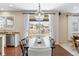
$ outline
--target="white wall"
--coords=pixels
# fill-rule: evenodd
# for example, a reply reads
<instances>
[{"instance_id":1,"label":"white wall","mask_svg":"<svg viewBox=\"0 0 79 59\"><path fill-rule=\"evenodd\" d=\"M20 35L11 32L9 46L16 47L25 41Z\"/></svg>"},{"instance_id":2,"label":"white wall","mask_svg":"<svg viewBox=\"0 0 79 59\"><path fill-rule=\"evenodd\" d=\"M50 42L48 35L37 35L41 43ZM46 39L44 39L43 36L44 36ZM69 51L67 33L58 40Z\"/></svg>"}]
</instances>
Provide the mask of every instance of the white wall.
<instances>
[{"instance_id":1,"label":"white wall","mask_svg":"<svg viewBox=\"0 0 79 59\"><path fill-rule=\"evenodd\" d=\"M65 14L61 14L59 17L59 41L60 43L65 42L67 42L68 36L68 16Z\"/></svg>"}]
</instances>

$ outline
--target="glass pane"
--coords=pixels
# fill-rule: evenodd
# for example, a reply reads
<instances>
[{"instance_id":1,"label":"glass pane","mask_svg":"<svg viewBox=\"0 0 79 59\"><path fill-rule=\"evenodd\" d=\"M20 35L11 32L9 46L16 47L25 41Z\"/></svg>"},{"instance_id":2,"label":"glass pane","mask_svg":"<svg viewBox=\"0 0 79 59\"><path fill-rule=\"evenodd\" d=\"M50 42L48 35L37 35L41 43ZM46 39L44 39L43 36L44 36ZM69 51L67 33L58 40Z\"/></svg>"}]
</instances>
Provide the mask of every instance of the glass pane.
<instances>
[{"instance_id":1,"label":"glass pane","mask_svg":"<svg viewBox=\"0 0 79 59\"><path fill-rule=\"evenodd\" d=\"M39 27L38 22L30 22L30 29L29 33L31 37L37 37L35 36L39 34Z\"/></svg>"},{"instance_id":2,"label":"glass pane","mask_svg":"<svg viewBox=\"0 0 79 59\"><path fill-rule=\"evenodd\" d=\"M6 21L7 19L7 26L8 28L12 28L14 25L14 17L7 17Z\"/></svg>"},{"instance_id":3,"label":"glass pane","mask_svg":"<svg viewBox=\"0 0 79 59\"><path fill-rule=\"evenodd\" d=\"M0 17L0 29L3 29L5 25L5 17L1 16Z\"/></svg>"},{"instance_id":4,"label":"glass pane","mask_svg":"<svg viewBox=\"0 0 79 59\"><path fill-rule=\"evenodd\" d=\"M72 20L73 24L72 22L73 27L72 25L73 29L73 32L79 32L79 17L78 16L74 16Z\"/></svg>"},{"instance_id":5,"label":"glass pane","mask_svg":"<svg viewBox=\"0 0 79 59\"><path fill-rule=\"evenodd\" d=\"M35 14L31 14L29 17L29 21L36 21Z\"/></svg>"},{"instance_id":6,"label":"glass pane","mask_svg":"<svg viewBox=\"0 0 79 59\"><path fill-rule=\"evenodd\" d=\"M48 16L49 17L46 13L46 15L44 15L43 21L49 21L49 20Z\"/></svg>"},{"instance_id":7,"label":"glass pane","mask_svg":"<svg viewBox=\"0 0 79 59\"><path fill-rule=\"evenodd\" d=\"M41 27L40 31L41 29L41 34L47 34L45 35L49 36L49 22L41 22L41 24L40 29Z\"/></svg>"}]
</instances>

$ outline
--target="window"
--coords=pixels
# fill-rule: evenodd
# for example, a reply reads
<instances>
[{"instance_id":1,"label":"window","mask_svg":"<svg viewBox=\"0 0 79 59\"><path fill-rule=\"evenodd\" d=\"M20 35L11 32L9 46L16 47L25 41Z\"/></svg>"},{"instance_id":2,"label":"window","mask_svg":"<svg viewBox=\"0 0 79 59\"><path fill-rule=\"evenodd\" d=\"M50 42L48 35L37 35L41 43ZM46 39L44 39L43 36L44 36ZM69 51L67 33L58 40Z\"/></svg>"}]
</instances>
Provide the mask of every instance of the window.
<instances>
[{"instance_id":1,"label":"window","mask_svg":"<svg viewBox=\"0 0 79 59\"><path fill-rule=\"evenodd\" d=\"M0 29L4 29L5 25L5 17L1 16L0 17Z\"/></svg>"},{"instance_id":2,"label":"window","mask_svg":"<svg viewBox=\"0 0 79 59\"><path fill-rule=\"evenodd\" d=\"M42 37L50 36L49 35L49 19L48 14L44 15L44 16L43 20L38 21L40 20L36 20L35 16L37 16L35 14L31 14L29 17L29 26L30 24L29 29L29 34L30 38L37 37L40 35Z\"/></svg>"},{"instance_id":3,"label":"window","mask_svg":"<svg viewBox=\"0 0 79 59\"><path fill-rule=\"evenodd\" d=\"M12 16L0 16L0 30L9 29L13 29L14 25L14 17Z\"/></svg>"},{"instance_id":4,"label":"window","mask_svg":"<svg viewBox=\"0 0 79 59\"><path fill-rule=\"evenodd\" d=\"M6 21L7 25L6 27L9 28L13 28L14 24L14 17L6 17L6 18L7 23Z\"/></svg>"},{"instance_id":5,"label":"window","mask_svg":"<svg viewBox=\"0 0 79 59\"><path fill-rule=\"evenodd\" d=\"M71 38L73 35L73 33L79 33L79 16L74 15L72 16L68 16L68 40L73 40Z\"/></svg>"},{"instance_id":6,"label":"window","mask_svg":"<svg viewBox=\"0 0 79 59\"><path fill-rule=\"evenodd\" d=\"M73 32L77 32L78 34L79 30L79 17L77 16L73 16L72 22L72 26Z\"/></svg>"}]
</instances>

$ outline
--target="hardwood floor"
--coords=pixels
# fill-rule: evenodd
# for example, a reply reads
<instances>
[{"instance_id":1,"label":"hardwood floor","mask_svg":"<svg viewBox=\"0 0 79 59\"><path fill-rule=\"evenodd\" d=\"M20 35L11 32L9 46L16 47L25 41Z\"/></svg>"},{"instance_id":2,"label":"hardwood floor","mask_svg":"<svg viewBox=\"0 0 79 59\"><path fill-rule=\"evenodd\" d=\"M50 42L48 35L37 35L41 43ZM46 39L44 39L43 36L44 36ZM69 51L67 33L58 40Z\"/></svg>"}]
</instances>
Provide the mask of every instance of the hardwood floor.
<instances>
[{"instance_id":1,"label":"hardwood floor","mask_svg":"<svg viewBox=\"0 0 79 59\"><path fill-rule=\"evenodd\" d=\"M56 56L73 56L73 55L63 48L59 45L56 45L56 46L53 53L55 57Z\"/></svg>"},{"instance_id":2,"label":"hardwood floor","mask_svg":"<svg viewBox=\"0 0 79 59\"><path fill-rule=\"evenodd\" d=\"M5 47L5 56L21 56L22 54L20 47Z\"/></svg>"},{"instance_id":3,"label":"hardwood floor","mask_svg":"<svg viewBox=\"0 0 79 59\"><path fill-rule=\"evenodd\" d=\"M6 47L5 50L5 56L22 56L22 53L20 47L15 47L17 48L11 47ZM72 56L72 54L71 54L63 48L61 46L57 45L56 46L54 49L54 53L53 51L54 56Z\"/></svg>"}]
</instances>

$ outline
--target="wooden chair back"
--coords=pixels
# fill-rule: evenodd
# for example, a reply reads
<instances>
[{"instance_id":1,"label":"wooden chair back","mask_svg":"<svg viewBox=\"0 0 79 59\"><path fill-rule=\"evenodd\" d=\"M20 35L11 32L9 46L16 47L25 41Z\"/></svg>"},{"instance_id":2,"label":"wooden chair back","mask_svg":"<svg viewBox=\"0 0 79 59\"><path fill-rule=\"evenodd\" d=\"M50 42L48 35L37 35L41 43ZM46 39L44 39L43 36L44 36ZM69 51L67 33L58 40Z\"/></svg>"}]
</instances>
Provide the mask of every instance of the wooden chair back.
<instances>
[{"instance_id":1,"label":"wooden chair back","mask_svg":"<svg viewBox=\"0 0 79 59\"><path fill-rule=\"evenodd\" d=\"M73 42L75 47L78 48L78 45L77 42L78 44L77 40L79 40L79 37L77 36L73 36Z\"/></svg>"},{"instance_id":2,"label":"wooden chair back","mask_svg":"<svg viewBox=\"0 0 79 59\"><path fill-rule=\"evenodd\" d=\"M20 47L23 55L24 57L24 48L23 43L24 42L20 41Z\"/></svg>"}]
</instances>

